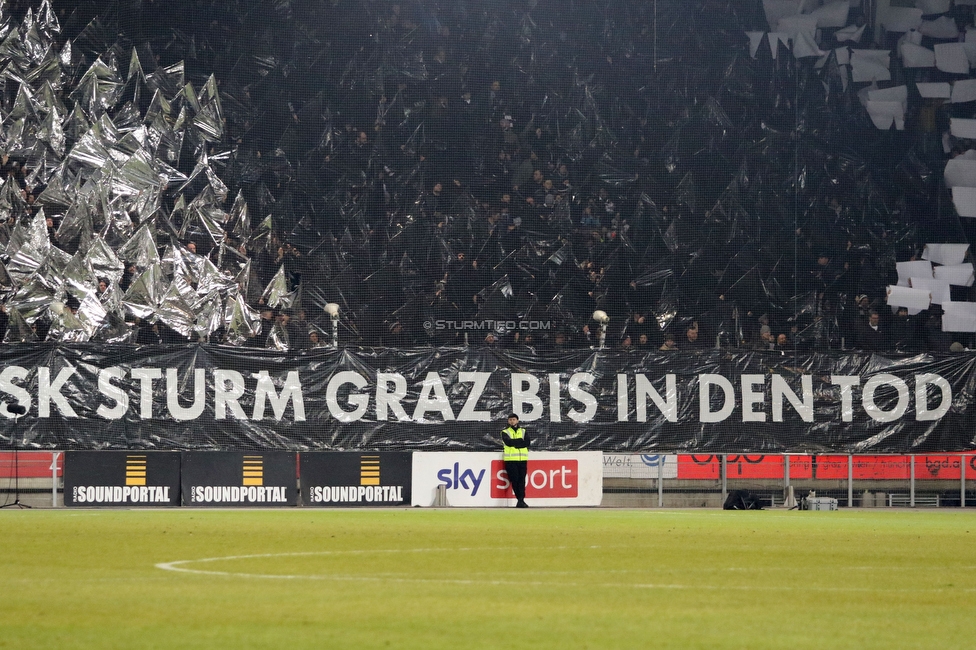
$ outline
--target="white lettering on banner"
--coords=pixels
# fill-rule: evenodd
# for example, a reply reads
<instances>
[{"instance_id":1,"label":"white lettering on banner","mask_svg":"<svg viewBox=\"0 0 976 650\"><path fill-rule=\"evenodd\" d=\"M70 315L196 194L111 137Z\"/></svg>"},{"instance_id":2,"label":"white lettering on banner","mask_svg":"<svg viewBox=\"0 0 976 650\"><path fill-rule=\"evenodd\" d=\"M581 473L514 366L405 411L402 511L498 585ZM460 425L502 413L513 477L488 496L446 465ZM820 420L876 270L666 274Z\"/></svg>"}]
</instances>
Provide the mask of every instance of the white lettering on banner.
<instances>
[{"instance_id":1,"label":"white lettering on banner","mask_svg":"<svg viewBox=\"0 0 976 650\"><path fill-rule=\"evenodd\" d=\"M65 398L60 392L61 389L76 370L70 366L61 369L53 383L51 381L49 368L41 366L37 368L38 391L38 418L50 418L50 405L53 401L61 414L66 417L78 417Z\"/></svg>"},{"instance_id":2,"label":"white lettering on banner","mask_svg":"<svg viewBox=\"0 0 976 650\"><path fill-rule=\"evenodd\" d=\"M764 391L755 391L754 387L758 385L763 386L765 382L765 375L746 374L741 376L742 411L742 422L766 422L766 414L764 410L756 411L753 407L763 404L765 396Z\"/></svg>"},{"instance_id":3,"label":"white lettering on banner","mask_svg":"<svg viewBox=\"0 0 976 650\"><path fill-rule=\"evenodd\" d=\"M894 375L882 373L871 377L865 382L862 393L862 404L866 413L873 419L880 422L890 422L900 419L907 410L909 399L909 392L907 384L902 380ZM874 403L875 393L881 386L891 386L897 391L897 403L891 411L884 411Z\"/></svg>"},{"instance_id":4,"label":"white lettering on banner","mask_svg":"<svg viewBox=\"0 0 976 650\"><path fill-rule=\"evenodd\" d=\"M487 385L492 373L488 372L459 372L458 377L459 381L463 383L473 383L472 387L458 416L458 421L475 421L486 422L491 420L491 412L483 410L476 410L477 405Z\"/></svg>"},{"instance_id":5,"label":"white lettering on banner","mask_svg":"<svg viewBox=\"0 0 976 650\"><path fill-rule=\"evenodd\" d=\"M253 420L260 420L264 419L265 403L266 399L270 401L276 420L280 421L284 416L287 405L291 401L293 408L295 421L306 421L304 400L298 371L289 371L286 375L280 395L277 392L268 371L263 370L258 373L253 373L252 377L258 380L255 393Z\"/></svg>"},{"instance_id":6,"label":"white lettering on banner","mask_svg":"<svg viewBox=\"0 0 976 650\"><path fill-rule=\"evenodd\" d=\"M194 396L191 406L184 408L179 401L180 385L177 368L167 368L166 373L166 393L167 405L169 412L174 419L182 421L196 419L204 412L206 405L206 371L202 368L197 368L193 370L194 384Z\"/></svg>"},{"instance_id":7,"label":"white lettering on banner","mask_svg":"<svg viewBox=\"0 0 976 650\"><path fill-rule=\"evenodd\" d=\"M568 417L572 420L579 423L588 422L595 416L598 406L596 398L591 394L581 388L582 383L592 385L596 380L595 374L587 373L575 373L570 377L568 389L570 397L584 405L584 410L580 412L572 410L568 413Z\"/></svg>"},{"instance_id":8,"label":"white lettering on banner","mask_svg":"<svg viewBox=\"0 0 976 650\"><path fill-rule=\"evenodd\" d=\"M103 404L98 407L96 411L98 415L104 418L113 420L122 418L128 410L128 395L122 388L112 383L112 379L125 379L125 371L117 366L100 370L98 377L98 383L99 391L109 399L115 402L115 406L110 408Z\"/></svg>"},{"instance_id":9,"label":"white lettering on banner","mask_svg":"<svg viewBox=\"0 0 976 650\"><path fill-rule=\"evenodd\" d=\"M413 420L417 422L425 422L425 414L429 411L439 412L444 421L452 421L456 418L453 412L442 381L438 373L432 371L427 373L422 385L420 396L413 414Z\"/></svg>"},{"instance_id":10,"label":"white lettering on banner","mask_svg":"<svg viewBox=\"0 0 976 650\"><path fill-rule=\"evenodd\" d=\"M511 373L512 411L519 416L520 420L528 422L540 419L544 410L543 402L538 396L540 384L539 379L530 374L522 373Z\"/></svg>"},{"instance_id":11,"label":"white lettering on banner","mask_svg":"<svg viewBox=\"0 0 976 650\"><path fill-rule=\"evenodd\" d=\"M140 419L153 419L153 380L163 377L160 368L134 368L131 372L132 378L140 380Z\"/></svg>"},{"instance_id":12,"label":"white lettering on banner","mask_svg":"<svg viewBox=\"0 0 976 650\"><path fill-rule=\"evenodd\" d=\"M0 391L5 393L16 399L18 405L22 406L25 410L29 410L31 405L31 396L25 389L14 383L14 379L25 380L28 375L28 369L18 366L8 366L0 372ZM0 410L5 417L13 419L17 416L8 410L8 403L4 401Z\"/></svg>"},{"instance_id":13,"label":"white lettering on banner","mask_svg":"<svg viewBox=\"0 0 976 650\"><path fill-rule=\"evenodd\" d=\"M628 376L625 374L617 374L617 422L627 422L629 417L629 399ZM646 407L645 409L645 422L646 420Z\"/></svg>"},{"instance_id":14,"label":"white lettering on banner","mask_svg":"<svg viewBox=\"0 0 976 650\"><path fill-rule=\"evenodd\" d=\"M388 410L394 413L398 421L406 421L410 420L401 403L407 393L407 380L399 373L377 373L376 398L376 420L385 422L388 418ZM392 383L394 388L392 392L388 392L387 387Z\"/></svg>"},{"instance_id":15,"label":"white lettering on banner","mask_svg":"<svg viewBox=\"0 0 976 650\"><path fill-rule=\"evenodd\" d=\"M297 421L304 420L304 405L298 373L294 371L288 373L280 397L275 390L271 379L265 370L255 375L258 380L255 396L255 405L258 416L263 417L266 398L271 400L276 419L282 418L288 402L293 401ZM188 407L182 406L179 400L181 392L178 370L169 367L166 371L166 395L168 412L176 420L194 420L202 416L206 410L206 369L199 368L193 369L193 403ZM246 394L246 383L244 377L236 370L214 369L213 373L214 389L214 419L226 419L228 409L232 418L243 420L249 419L238 401ZM115 403L112 407L102 403L95 411L98 415L107 419L119 419L128 412L129 396L123 387L115 385L112 380L124 380L126 372L124 368L112 367L99 371L98 388L100 393ZM153 403L153 380L163 378L162 370L158 368L132 368L131 378L140 382L140 419L150 419L154 418ZM270 387L262 386L263 381L270 383ZM0 390L2 390L2 376L0 376Z\"/></svg>"},{"instance_id":16,"label":"white lettering on banner","mask_svg":"<svg viewBox=\"0 0 976 650\"><path fill-rule=\"evenodd\" d=\"M853 422L853 387L860 385L860 378L856 376L847 376L831 375L831 382L840 387L842 407L842 422Z\"/></svg>"},{"instance_id":17,"label":"white lettering on banner","mask_svg":"<svg viewBox=\"0 0 976 650\"><path fill-rule=\"evenodd\" d=\"M681 407L684 419L694 421L692 395L680 395L676 374L649 376L643 373L606 375L589 372L532 374L512 372L510 408L496 402L502 379L492 392L493 373L468 371L443 376L431 369L417 385L400 373L377 372L375 377L346 369L332 375L316 397L325 400L328 415L343 424L367 419L434 424L453 421L490 423L501 412L514 411L525 422L537 421L586 423L609 417L616 401L616 422L678 422ZM79 374L74 367L61 365L56 373L46 365L32 368L11 365L0 368L0 415L13 419L8 407L14 402L28 410L36 400L38 418L52 417L52 404L63 417L78 418L74 407L83 404L82 414L92 413L107 420L118 420L137 410L139 419L169 418L186 422L212 416L217 420L283 420L291 406L297 423L306 419L303 389L298 370L273 377L266 369L246 376L234 369L170 368L109 366ZM698 391L698 420L705 424L725 422L739 409L742 423L784 423L790 409L804 422L814 423L816 411L813 375L745 374L735 376L706 373L684 377L686 390ZM856 414L887 424L905 418L914 405L914 420L934 422L947 415L953 403L952 384L937 373L920 373L915 375L886 373L864 376L833 375L828 379L835 386L823 412L850 423ZM212 372L213 394L209 396L207 372ZM491 409L484 408L485 395L491 395ZM547 382L548 395L541 395L541 381ZM369 403L375 397L375 410Z\"/></svg>"},{"instance_id":18,"label":"white lettering on banner","mask_svg":"<svg viewBox=\"0 0 976 650\"><path fill-rule=\"evenodd\" d=\"M730 381L721 375L711 374L700 374L699 379L699 409L701 422L710 423L722 422L730 416L735 407L734 394L734 389ZM721 389L723 396L723 405L719 410L714 412L710 410L710 388L714 385Z\"/></svg>"},{"instance_id":19,"label":"white lettering on banner","mask_svg":"<svg viewBox=\"0 0 976 650\"><path fill-rule=\"evenodd\" d=\"M75 486L72 490L73 504L111 504L170 503L170 486Z\"/></svg>"},{"instance_id":20,"label":"white lettering on banner","mask_svg":"<svg viewBox=\"0 0 976 650\"><path fill-rule=\"evenodd\" d=\"M932 421L940 419L947 413L952 403L952 392L948 381L936 374L921 374L916 376L915 399L916 421ZM928 409L928 386L936 386L940 391L941 400L938 407L932 410Z\"/></svg>"},{"instance_id":21,"label":"white lettering on banner","mask_svg":"<svg viewBox=\"0 0 976 650\"><path fill-rule=\"evenodd\" d=\"M339 422L351 422L360 420L368 409L369 395L350 391L346 401L356 408L350 412L341 408L337 399L339 387L345 384L350 384L357 388L362 389L368 385L367 379L352 371L342 371L335 374L329 381L326 392L326 401L330 412Z\"/></svg>"},{"instance_id":22,"label":"white lettering on banner","mask_svg":"<svg viewBox=\"0 0 976 650\"><path fill-rule=\"evenodd\" d=\"M678 401L676 379L675 374L666 374L665 379L665 394L666 398L662 398L660 394L644 374L636 374L636 406L637 422L647 422L647 400L648 396L668 422L678 422Z\"/></svg>"},{"instance_id":23,"label":"white lettering on banner","mask_svg":"<svg viewBox=\"0 0 976 650\"><path fill-rule=\"evenodd\" d=\"M814 401L812 375L801 375L801 384L802 399L793 392L783 376L774 374L771 381L773 418L773 422L783 422L783 398L787 399L804 422L814 422Z\"/></svg>"},{"instance_id":24,"label":"white lettering on banner","mask_svg":"<svg viewBox=\"0 0 976 650\"><path fill-rule=\"evenodd\" d=\"M216 369L214 373L214 403L215 419L226 419L229 407L232 419L247 420L247 416L238 401L245 393L245 379L239 372L232 370Z\"/></svg>"},{"instance_id":25,"label":"white lettering on banner","mask_svg":"<svg viewBox=\"0 0 976 650\"><path fill-rule=\"evenodd\" d=\"M561 422L561 399L560 376L558 373L548 373L549 391L549 400L550 422Z\"/></svg>"}]
</instances>

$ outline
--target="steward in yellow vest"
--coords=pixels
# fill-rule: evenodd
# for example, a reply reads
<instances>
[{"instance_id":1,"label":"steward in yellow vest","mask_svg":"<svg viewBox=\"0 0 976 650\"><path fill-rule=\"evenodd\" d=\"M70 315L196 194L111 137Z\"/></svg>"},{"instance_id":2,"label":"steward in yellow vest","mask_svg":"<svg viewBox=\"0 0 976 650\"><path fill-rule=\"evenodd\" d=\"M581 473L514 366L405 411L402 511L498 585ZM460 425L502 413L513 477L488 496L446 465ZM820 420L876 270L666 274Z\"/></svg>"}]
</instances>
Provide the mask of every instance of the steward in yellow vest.
<instances>
[{"instance_id":1,"label":"steward in yellow vest","mask_svg":"<svg viewBox=\"0 0 976 650\"><path fill-rule=\"evenodd\" d=\"M527 471L528 451L530 444L529 437L525 429L519 426L519 417L512 413L508 418L508 427L502 430L501 435L503 446L503 459L508 478L511 483L513 492L517 499L516 508L527 508L528 506L525 502L525 492Z\"/></svg>"}]
</instances>

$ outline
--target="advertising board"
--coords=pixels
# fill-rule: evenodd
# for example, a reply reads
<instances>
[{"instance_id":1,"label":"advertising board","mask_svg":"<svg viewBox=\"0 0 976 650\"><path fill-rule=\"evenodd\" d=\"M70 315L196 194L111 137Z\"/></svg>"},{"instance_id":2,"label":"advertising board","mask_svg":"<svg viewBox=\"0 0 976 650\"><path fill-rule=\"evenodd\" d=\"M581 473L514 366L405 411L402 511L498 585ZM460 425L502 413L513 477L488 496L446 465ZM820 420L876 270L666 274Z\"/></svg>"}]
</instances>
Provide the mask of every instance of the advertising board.
<instances>
[{"instance_id":1,"label":"advertising board","mask_svg":"<svg viewBox=\"0 0 976 650\"><path fill-rule=\"evenodd\" d=\"M307 506L329 507L410 505L412 460L410 452L301 452L300 457L300 468L302 503Z\"/></svg>"},{"instance_id":2,"label":"advertising board","mask_svg":"<svg viewBox=\"0 0 976 650\"><path fill-rule=\"evenodd\" d=\"M64 482L64 502L66 506L103 507L155 507L180 505L180 489L181 463L180 452L147 451L135 452L113 451L68 451L65 455L63 474Z\"/></svg>"},{"instance_id":3,"label":"advertising board","mask_svg":"<svg viewBox=\"0 0 976 650\"><path fill-rule=\"evenodd\" d=\"M411 503L415 506L431 506L439 485L445 486L449 505L463 507L499 507L514 506L515 501L500 452L415 452L413 456ZM530 506L554 507L567 506L599 506L602 500L603 479L602 452L531 452L527 470L526 500Z\"/></svg>"},{"instance_id":4,"label":"advertising board","mask_svg":"<svg viewBox=\"0 0 976 650\"><path fill-rule=\"evenodd\" d=\"M603 478L657 479L657 478L670 479L678 478L678 455L642 454L617 454L605 453L603 457Z\"/></svg>"},{"instance_id":5,"label":"advertising board","mask_svg":"<svg viewBox=\"0 0 976 650\"><path fill-rule=\"evenodd\" d=\"M183 506L246 507L295 506L297 501L296 454L292 452L228 452L192 451L182 453L182 488Z\"/></svg>"}]
</instances>

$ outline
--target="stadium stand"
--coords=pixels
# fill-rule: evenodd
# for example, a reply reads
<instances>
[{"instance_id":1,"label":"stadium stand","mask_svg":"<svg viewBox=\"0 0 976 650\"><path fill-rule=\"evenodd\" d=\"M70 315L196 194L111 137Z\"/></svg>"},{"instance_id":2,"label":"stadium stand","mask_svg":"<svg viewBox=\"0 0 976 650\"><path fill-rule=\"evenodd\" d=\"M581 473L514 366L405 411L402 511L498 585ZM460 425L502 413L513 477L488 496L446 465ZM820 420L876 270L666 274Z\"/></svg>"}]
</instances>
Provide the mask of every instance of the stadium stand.
<instances>
[{"instance_id":1,"label":"stadium stand","mask_svg":"<svg viewBox=\"0 0 976 650\"><path fill-rule=\"evenodd\" d=\"M609 346L657 351L672 334L680 351L726 346L786 351L852 348L879 351L947 351L972 344L976 324L968 243L974 232L973 164L972 6L948 6L938 17L899 7L876 14L846 3L586 2L326 2L197 1L180 4L69 2L7 3L0 18L2 158L0 196L4 343L50 340L156 344L199 342L302 350L332 341L326 304L338 304L341 341L365 346L482 345L552 349L595 344L594 310L609 314ZM541 323L529 334L505 323Z\"/></svg>"}]
</instances>

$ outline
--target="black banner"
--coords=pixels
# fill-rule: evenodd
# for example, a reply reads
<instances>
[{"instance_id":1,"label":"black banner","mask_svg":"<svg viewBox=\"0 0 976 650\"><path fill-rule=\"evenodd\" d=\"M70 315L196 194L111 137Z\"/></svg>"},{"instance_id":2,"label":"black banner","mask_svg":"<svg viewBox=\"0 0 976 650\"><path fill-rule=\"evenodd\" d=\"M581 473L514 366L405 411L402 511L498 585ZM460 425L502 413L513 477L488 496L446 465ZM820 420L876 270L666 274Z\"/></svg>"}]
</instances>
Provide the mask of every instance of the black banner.
<instances>
[{"instance_id":1,"label":"black banner","mask_svg":"<svg viewBox=\"0 0 976 650\"><path fill-rule=\"evenodd\" d=\"M297 504L297 461L295 452L183 452L182 483L183 505L194 506L245 507L293 506Z\"/></svg>"},{"instance_id":2,"label":"black banner","mask_svg":"<svg viewBox=\"0 0 976 650\"><path fill-rule=\"evenodd\" d=\"M498 450L500 430L509 411L520 413L537 449L717 453L906 453L970 451L976 447L974 354L898 356L832 353L785 355L774 352L709 351L700 353L572 350L547 354L489 348L427 348L406 350L324 349L295 354L207 345L142 347L89 345L27 344L0 347L0 416L0 448L240 450ZM18 402L28 413L17 419L6 408Z\"/></svg>"},{"instance_id":3,"label":"black banner","mask_svg":"<svg viewBox=\"0 0 976 650\"><path fill-rule=\"evenodd\" d=\"M180 505L181 453L173 452L68 451L65 455L63 473L65 506L99 506L134 507L139 506L155 507Z\"/></svg>"},{"instance_id":4,"label":"black banner","mask_svg":"<svg viewBox=\"0 0 976 650\"><path fill-rule=\"evenodd\" d=\"M384 506L409 505L411 498L412 454L408 452L378 452L368 453L346 452L312 452L300 454L302 503L308 506Z\"/></svg>"}]
</instances>

